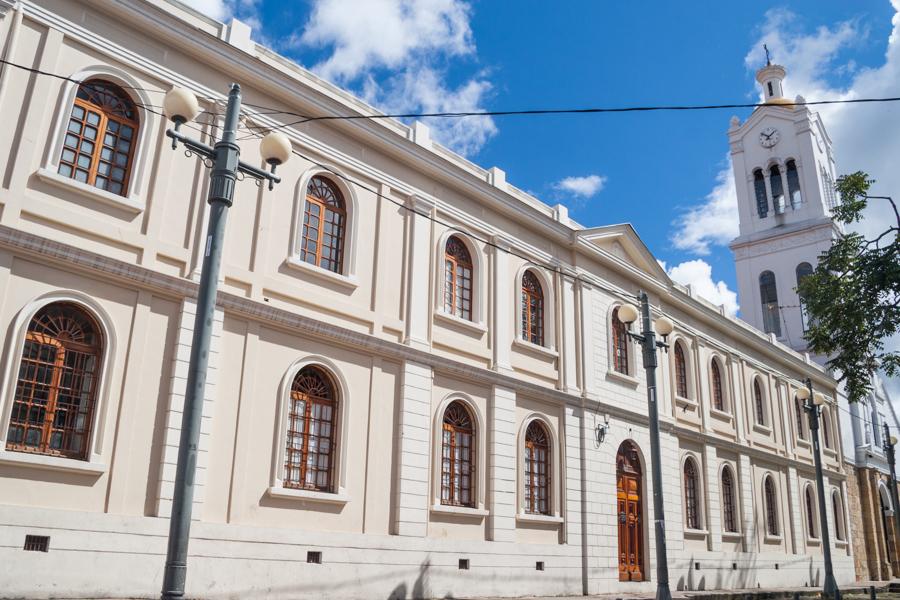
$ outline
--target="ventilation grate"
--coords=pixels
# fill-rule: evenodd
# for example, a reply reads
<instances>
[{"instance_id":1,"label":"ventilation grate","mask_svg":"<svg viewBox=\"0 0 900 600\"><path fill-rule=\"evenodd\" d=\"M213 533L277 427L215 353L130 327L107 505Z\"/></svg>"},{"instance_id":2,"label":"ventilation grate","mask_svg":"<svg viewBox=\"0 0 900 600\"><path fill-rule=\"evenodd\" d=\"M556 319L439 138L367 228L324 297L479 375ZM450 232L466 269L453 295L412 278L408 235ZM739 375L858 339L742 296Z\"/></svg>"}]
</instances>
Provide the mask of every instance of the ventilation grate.
<instances>
[{"instance_id":1,"label":"ventilation grate","mask_svg":"<svg viewBox=\"0 0 900 600\"><path fill-rule=\"evenodd\" d=\"M537 571L544 571L545 569L545 565L544 561L537 561L536 563L536 567L535 567Z\"/></svg>"},{"instance_id":2,"label":"ventilation grate","mask_svg":"<svg viewBox=\"0 0 900 600\"><path fill-rule=\"evenodd\" d=\"M322 551L307 551L307 563L316 564L322 564Z\"/></svg>"},{"instance_id":3,"label":"ventilation grate","mask_svg":"<svg viewBox=\"0 0 900 600\"><path fill-rule=\"evenodd\" d=\"M459 559L458 565L458 569L461 570L469 570L470 566L469 559Z\"/></svg>"},{"instance_id":4,"label":"ventilation grate","mask_svg":"<svg viewBox=\"0 0 900 600\"><path fill-rule=\"evenodd\" d=\"M26 535L24 545L24 551L30 551L49 552L49 536L31 535Z\"/></svg>"}]
</instances>

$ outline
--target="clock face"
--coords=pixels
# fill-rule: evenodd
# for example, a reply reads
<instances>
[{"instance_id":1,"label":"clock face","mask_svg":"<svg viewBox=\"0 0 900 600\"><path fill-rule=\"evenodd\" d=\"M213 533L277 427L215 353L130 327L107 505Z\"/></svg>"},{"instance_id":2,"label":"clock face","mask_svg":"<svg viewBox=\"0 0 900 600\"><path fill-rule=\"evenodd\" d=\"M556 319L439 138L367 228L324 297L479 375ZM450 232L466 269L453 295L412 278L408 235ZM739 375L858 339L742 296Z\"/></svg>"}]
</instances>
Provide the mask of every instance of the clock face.
<instances>
[{"instance_id":1,"label":"clock face","mask_svg":"<svg viewBox=\"0 0 900 600\"><path fill-rule=\"evenodd\" d=\"M759 138L761 145L766 148L770 148L774 146L779 140L780 135L777 129L772 127L768 127L761 132Z\"/></svg>"}]
</instances>

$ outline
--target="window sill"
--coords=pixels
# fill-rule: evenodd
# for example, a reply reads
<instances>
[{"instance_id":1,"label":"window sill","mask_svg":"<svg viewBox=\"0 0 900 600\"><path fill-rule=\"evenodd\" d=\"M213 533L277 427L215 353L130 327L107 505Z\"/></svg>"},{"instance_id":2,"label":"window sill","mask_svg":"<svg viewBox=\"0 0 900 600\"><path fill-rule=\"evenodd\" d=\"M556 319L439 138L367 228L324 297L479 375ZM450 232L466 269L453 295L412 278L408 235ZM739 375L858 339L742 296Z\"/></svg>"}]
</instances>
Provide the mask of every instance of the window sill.
<instances>
[{"instance_id":1,"label":"window sill","mask_svg":"<svg viewBox=\"0 0 900 600\"><path fill-rule=\"evenodd\" d=\"M546 357L555 359L559 356L558 352L551 348L549 348L532 343L517 337L513 342L514 346L518 347L526 351L541 355Z\"/></svg>"},{"instance_id":2,"label":"window sill","mask_svg":"<svg viewBox=\"0 0 900 600\"><path fill-rule=\"evenodd\" d=\"M838 548L845 548L848 546L848 542L845 540L840 540L836 539L834 542L835 547Z\"/></svg>"},{"instance_id":3,"label":"window sill","mask_svg":"<svg viewBox=\"0 0 900 600\"><path fill-rule=\"evenodd\" d=\"M722 531L722 539L730 541L740 541L744 535L740 532L730 532Z\"/></svg>"},{"instance_id":4,"label":"window sill","mask_svg":"<svg viewBox=\"0 0 900 600\"><path fill-rule=\"evenodd\" d=\"M685 528L684 533L685 537L695 539L699 539L706 538L709 534L708 530L703 529L699 529Z\"/></svg>"},{"instance_id":5,"label":"window sill","mask_svg":"<svg viewBox=\"0 0 900 600\"><path fill-rule=\"evenodd\" d=\"M64 472L79 473L89 475L99 475L106 472L107 466L102 463L52 456L22 452L0 450L0 464L12 465Z\"/></svg>"},{"instance_id":6,"label":"window sill","mask_svg":"<svg viewBox=\"0 0 900 600\"><path fill-rule=\"evenodd\" d=\"M489 510L467 507L435 504L430 509L430 513L440 514L460 516L474 518L481 520L489 515Z\"/></svg>"},{"instance_id":7,"label":"window sill","mask_svg":"<svg viewBox=\"0 0 900 600\"><path fill-rule=\"evenodd\" d=\"M615 369L611 369L607 371L607 379L611 379L630 386L635 388L639 385L639 381L636 377L613 370Z\"/></svg>"},{"instance_id":8,"label":"window sill","mask_svg":"<svg viewBox=\"0 0 900 600\"><path fill-rule=\"evenodd\" d=\"M561 516L554 515L532 514L526 513L520 513L516 515L516 520L520 522L554 524L560 524L564 522L564 520Z\"/></svg>"},{"instance_id":9,"label":"window sill","mask_svg":"<svg viewBox=\"0 0 900 600\"><path fill-rule=\"evenodd\" d=\"M730 422L733 420L733 414L717 409L713 407L710 407L710 415L718 419Z\"/></svg>"},{"instance_id":10,"label":"window sill","mask_svg":"<svg viewBox=\"0 0 900 600\"><path fill-rule=\"evenodd\" d=\"M335 284L351 291L358 287L358 281L355 277L334 273L325 269L312 265L294 256L290 256L285 261L285 266L304 273L330 283Z\"/></svg>"},{"instance_id":11,"label":"window sill","mask_svg":"<svg viewBox=\"0 0 900 600\"><path fill-rule=\"evenodd\" d=\"M696 401L680 396L675 396L676 407L692 411L696 411L699 409L699 405Z\"/></svg>"},{"instance_id":12,"label":"window sill","mask_svg":"<svg viewBox=\"0 0 900 600\"><path fill-rule=\"evenodd\" d=\"M771 436L772 430L770 427L756 423L753 423L753 430L757 432L761 433L767 436Z\"/></svg>"},{"instance_id":13,"label":"window sill","mask_svg":"<svg viewBox=\"0 0 900 600\"><path fill-rule=\"evenodd\" d=\"M779 535L766 534L764 538L764 543L783 543L783 536Z\"/></svg>"},{"instance_id":14,"label":"window sill","mask_svg":"<svg viewBox=\"0 0 900 600\"><path fill-rule=\"evenodd\" d=\"M804 447L802 448L810 449L811 446L809 441L803 438L797 438L796 442L799 447Z\"/></svg>"},{"instance_id":15,"label":"window sill","mask_svg":"<svg viewBox=\"0 0 900 600\"><path fill-rule=\"evenodd\" d=\"M487 332L487 328L484 324L467 320L445 312L441 310L436 310L434 313L434 317L436 321L442 321L471 331L479 334L483 334Z\"/></svg>"},{"instance_id":16,"label":"window sill","mask_svg":"<svg viewBox=\"0 0 900 600\"><path fill-rule=\"evenodd\" d=\"M820 546L821 542L820 538L813 538L807 537L806 542L807 545L812 546Z\"/></svg>"},{"instance_id":17,"label":"window sill","mask_svg":"<svg viewBox=\"0 0 900 600\"><path fill-rule=\"evenodd\" d=\"M143 213L144 203L139 198L132 196L121 196L63 176L43 167L36 172L37 177L42 181L58 188L70 191L99 202L135 214Z\"/></svg>"},{"instance_id":18,"label":"window sill","mask_svg":"<svg viewBox=\"0 0 900 600\"><path fill-rule=\"evenodd\" d=\"M273 497L294 499L300 501L306 501L319 503L343 505L350 501L350 497L342 489L335 493L321 492L317 491L288 488L277 485L268 488L267 494Z\"/></svg>"}]
</instances>

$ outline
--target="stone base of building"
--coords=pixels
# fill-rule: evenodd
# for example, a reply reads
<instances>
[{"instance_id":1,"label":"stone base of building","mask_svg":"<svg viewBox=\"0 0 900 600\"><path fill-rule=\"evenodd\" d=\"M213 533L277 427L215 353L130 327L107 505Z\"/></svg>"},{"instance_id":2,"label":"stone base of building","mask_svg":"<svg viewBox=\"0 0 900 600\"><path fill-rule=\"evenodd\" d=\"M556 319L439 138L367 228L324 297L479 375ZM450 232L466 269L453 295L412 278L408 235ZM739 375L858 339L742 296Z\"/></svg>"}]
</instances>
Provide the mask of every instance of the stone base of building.
<instances>
[{"instance_id":1,"label":"stone base of building","mask_svg":"<svg viewBox=\"0 0 900 600\"><path fill-rule=\"evenodd\" d=\"M888 580L900 576L900 563L897 556L898 542L897 528L889 493L890 477L876 469L866 468L848 469L847 487L851 521L853 552L857 581L869 581Z\"/></svg>"},{"instance_id":2,"label":"stone base of building","mask_svg":"<svg viewBox=\"0 0 900 600\"><path fill-rule=\"evenodd\" d=\"M436 538L313 532L197 522L193 524L187 585L189 598L433 598L490 596L573 595L607 593L654 593L656 568L651 564L644 583L618 582L616 556L592 557L583 564L579 546L449 540ZM5 506L0 511L0 598L154 598L158 597L164 565L168 519ZM697 590L821 586L824 570L820 556L705 552L673 557L669 565L671 590ZM835 561L835 573L840 585L854 581L854 563L846 554ZM23 550L25 535L50 536L47 552ZM467 570L459 561L468 560Z\"/></svg>"}]
</instances>

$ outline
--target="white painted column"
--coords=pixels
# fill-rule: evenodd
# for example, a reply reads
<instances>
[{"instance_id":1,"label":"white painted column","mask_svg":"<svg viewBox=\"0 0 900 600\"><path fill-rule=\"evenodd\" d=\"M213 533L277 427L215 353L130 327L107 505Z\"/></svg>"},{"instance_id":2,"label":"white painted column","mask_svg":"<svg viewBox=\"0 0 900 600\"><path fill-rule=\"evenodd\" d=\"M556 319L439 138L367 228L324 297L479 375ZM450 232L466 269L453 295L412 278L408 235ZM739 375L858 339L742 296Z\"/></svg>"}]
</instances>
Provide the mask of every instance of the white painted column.
<instances>
[{"instance_id":1,"label":"white painted column","mask_svg":"<svg viewBox=\"0 0 900 600\"><path fill-rule=\"evenodd\" d=\"M561 301L562 330L560 354L562 365L562 389L570 393L579 393L577 377L578 373L577 364L577 333L575 291L575 281L568 272L565 277L560 276L561 288Z\"/></svg>"},{"instance_id":2,"label":"white painted column","mask_svg":"<svg viewBox=\"0 0 900 600\"><path fill-rule=\"evenodd\" d=\"M179 328L170 381L165 433L157 488L156 515L162 517L171 516L178 451L180 441L182 420L196 309L196 300L186 298L182 303ZM208 463L208 456L214 401L220 361L221 342L224 314L222 310L217 308L214 314L214 322L211 337L206 386L204 394L195 478L192 519L199 521L203 504Z\"/></svg>"},{"instance_id":3,"label":"white painted column","mask_svg":"<svg viewBox=\"0 0 900 600\"><path fill-rule=\"evenodd\" d=\"M741 444L746 439L745 424L745 400L740 383L741 379L741 374L739 361L735 360L733 356L729 355L726 362L727 378L727 382L731 404L731 409L734 421L737 443Z\"/></svg>"},{"instance_id":4,"label":"white painted column","mask_svg":"<svg viewBox=\"0 0 900 600\"><path fill-rule=\"evenodd\" d=\"M708 444L703 447L703 459L706 475L706 484L705 511L707 516L704 528L709 532L707 537L708 549L714 552L721 551L722 541L720 486L717 454L715 448Z\"/></svg>"},{"instance_id":5,"label":"white painted column","mask_svg":"<svg viewBox=\"0 0 900 600\"><path fill-rule=\"evenodd\" d=\"M434 209L434 203L420 196L412 196L409 201L411 225L408 264L408 281L406 293L406 328L404 344L424 349L430 349L429 332L432 294L431 280L432 250L432 227L429 217Z\"/></svg>"},{"instance_id":6,"label":"white painted column","mask_svg":"<svg viewBox=\"0 0 900 600\"><path fill-rule=\"evenodd\" d=\"M789 525L792 537L791 543L786 545L786 551L791 553L798 554L805 552L806 546L806 537L804 531L803 520L801 511L802 497L796 468L791 466L787 471L787 510L781 510L782 514L788 514L790 522L782 527L782 535L786 535Z\"/></svg>"},{"instance_id":7,"label":"white painted column","mask_svg":"<svg viewBox=\"0 0 900 600\"><path fill-rule=\"evenodd\" d=\"M563 494L566 544L582 548L582 593L588 593L587 574L587 556L586 537L582 531L586 516L586 491L583 483L585 446L586 442L582 428L582 410L576 406L568 405L564 409L564 416L561 428L565 450L565 463L561 465L562 471L561 475L564 485Z\"/></svg>"},{"instance_id":8,"label":"white painted column","mask_svg":"<svg viewBox=\"0 0 900 600\"><path fill-rule=\"evenodd\" d=\"M741 454L738 458L738 469L741 527L741 531L743 535L743 552L760 552L759 539L757 529L757 523L764 527L763 508L760 503L754 502L753 475L749 455Z\"/></svg>"},{"instance_id":9,"label":"white painted column","mask_svg":"<svg viewBox=\"0 0 900 600\"><path fill-rule=\"evenodd\" d=\"M494 244L493 295L491 327L492 327L493 369L502 372L512 373L511 360L511 347L514 336L518 334L512 330L514 320L510 318L510 312L519 304L520 300L513 295L513 291L518 289L519 284L512 279L514 275L510 273L508 253L511 245L501 236L494 236L492 240Z\"/></svg>"},{"instance_id":10,"label":"white painted column","mask_svg":"<svg viewBox=\"0 0 900 600\"><path fill-rule=\"evenodd\" d=\"M517 450L515 415L516 395L514 390L494 385L490 402L488 427L490 435L489 442L488 470L489 480L489 508L490 514L488 522L490 540L514 542L516 534L517 492L517 458L520 454Z\"/></svg>"},{"instance_id":11,"label":"white painted column","mask_svg":"<svg viewBox=\"0 0 900 600\"><path fill-rule=\"evenodd\" d=\"M691 346L695 367L695 380L697 393L696 399L700 406L701 427L704 432L709 431L710 427L710 406L713 401L712 394L709 388L709 380L708 365L707 361L703 360L700 343L697 339L692 339Z\"/></svg>"},{"instance_id":12,"label":"white painted column","mask_svg":"<svg viewBox=\"0 0 900 600\"><path fill-rule=\"evenodd\" d=\"M580 318L581 334L580 347L581 351L580 372L580 384L585 396L592 401L598 399L598 395L595 377L596 371L594 345L593 287L587 282L579 281L577 290L580 298Z\"/></svg>"},{"instance_id":13,"label":"white painted column","mask_svg":"<svg viewBox=\"0 0 900 600\"><path fill-rule=\"evenodd\" d=\"M394 531L399 535L424 537L426 535L430 495L428 487L431 429L431 409L433 373L428 365L405 361L401 376L401 386L399 424L399 466Z\"/></svg>"}]
</instances>

